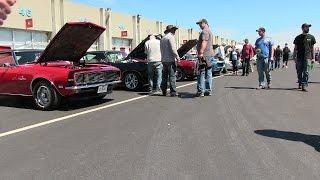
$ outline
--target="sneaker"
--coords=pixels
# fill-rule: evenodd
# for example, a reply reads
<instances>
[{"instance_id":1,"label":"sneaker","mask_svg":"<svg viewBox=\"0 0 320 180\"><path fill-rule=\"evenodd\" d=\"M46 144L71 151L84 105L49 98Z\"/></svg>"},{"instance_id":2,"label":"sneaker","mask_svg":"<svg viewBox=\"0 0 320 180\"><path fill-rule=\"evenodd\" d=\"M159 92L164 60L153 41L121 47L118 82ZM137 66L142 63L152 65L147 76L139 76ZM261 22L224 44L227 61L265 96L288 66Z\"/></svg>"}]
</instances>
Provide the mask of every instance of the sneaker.
<instances>
[{"instance_id":1,"label":"sneaker","mask_svg":"<svg viewBox=\"0 0 320 180\"><path fill-rule=\"evenodd\" d=\"M302 86L302 91L304 92L308 92L308 91L305 86Z\"/></svg>"},{"instance_id":2,"label":"sneaker","mask_svg":"<svg viewBox=\"0 0 320 180\"><path fill-rule=\"evenodd\" d=\"M298 89L302 89L302 85L300 85L299 84Z\"/></svg>"},{"instance_id":3,"label":"sneaker","mask_svg":"<svg viewBox=\"0 0 320 180\"><path fill-rule=\"evenodd\" d=\"M288 66L286 66L286 69L288 69Z\"/></svg>"},{"instance_id":4,"label":"sneaker","mask_svg":"<svg viewBox=\"0 0 320 180\"><path fill-rule=\"evenodd\" d=\"M270 89L271 87L271 83L268 83L267 88L265 89Z\"/></svg>"},{"instance_id":5,"label":"sneaker","mask_svg":"<svg viewBox=\"0 0 320 180\"><path fill-rule=\"evenodd\" d=\"M200 93L199 97L205 97L204 93Z\"/></svg>"},{"instance_id":6,"label":"sneaker","mask_svg":"<svg viewBox=\"0 0 320 180\"><path fill-rule=\"evenodd\" d=\"M169 96L173 97L177 97L179 94L176 92L174 92L169 94L171 95Z\"/></svg>"},{"instance_id":7,"label":"sneaker","mask_svg":"<svg viewBox=\"0 0 320 180\"><path fill-rule=\"evenodd\" d=\"M212 93L210 92L205 92L204 95L207 96L212 96Z\"/></svg>"},{"instance_id":8,"label":"sneaker","mask_svg":"<svg viewBox=\"0 0 320 180\"><path fill-rule=\"evenodd\" d=\"M262 87L264 86L260 85L255 89L260 90L264 88Z\"/></svg>"}]
</instances>

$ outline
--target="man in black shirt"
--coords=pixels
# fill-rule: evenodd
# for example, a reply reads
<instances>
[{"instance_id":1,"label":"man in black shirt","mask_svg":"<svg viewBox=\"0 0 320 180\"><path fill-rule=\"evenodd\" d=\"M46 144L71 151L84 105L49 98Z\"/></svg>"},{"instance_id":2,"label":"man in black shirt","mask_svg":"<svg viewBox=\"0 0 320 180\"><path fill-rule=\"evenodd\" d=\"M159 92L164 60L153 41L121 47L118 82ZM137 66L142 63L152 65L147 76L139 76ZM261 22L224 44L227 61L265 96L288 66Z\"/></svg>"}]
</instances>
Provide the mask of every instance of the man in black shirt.
<instances>
[{"instance_id":1,"label":"man in black shirt","mask_svg":"<svg viewBox=\"0 0 320 180\"><path fill-rule=\"evenodd\" d=\"M288 47L288 45L286 42L285 47L283 50L283 64L282 68L288 68L288 62L291 51Z\"/></svg>"},{"instance_id":2,"label":"man in black shirt","mask_svg":"<svg viewBox=\"0 0 320 180\"><path fill-rule=\"evenodd\" d=\"M314 45L316 42L315 38L313 35L309 34L309 29L311 26L311 24L306 24L306 23L302 25L302 29L303 33L296 37L294 41L295 46L294 51L294 55L293 57L296 63L297 73L298 75L299 89L302 89L302 91L307 92L306 88L308 85L309 74L308 69L308 61L311 61L311 63L315 63Z\"/></svg>"}]
</instances>

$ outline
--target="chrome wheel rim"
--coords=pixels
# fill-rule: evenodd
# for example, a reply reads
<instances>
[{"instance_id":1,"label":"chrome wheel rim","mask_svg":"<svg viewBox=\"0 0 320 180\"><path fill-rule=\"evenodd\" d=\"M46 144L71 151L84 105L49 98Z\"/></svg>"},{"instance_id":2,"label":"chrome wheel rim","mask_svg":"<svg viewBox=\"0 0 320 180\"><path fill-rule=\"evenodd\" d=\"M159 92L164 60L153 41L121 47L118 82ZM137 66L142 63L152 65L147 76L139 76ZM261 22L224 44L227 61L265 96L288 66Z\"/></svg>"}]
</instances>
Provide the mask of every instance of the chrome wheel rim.
<instances>
[{"instance_id":1,"label":"chrome wheel rim","mask_svg":"<svg viewBox=\"0 0 320 180\"><path fill-rule=\"evenodd\" d=\"M127 88L132 90L137 88L139 81L138 82L138 78L135 74L129 73L131 74L127 74L125 78L125 84Z\"/></svg>"},{"instance_id":2,"label":"chrome wheel rim","mask_svg":"<svg viewBox=\"0 0 320 180\"><path fill-rule=\"evenodd\" d=\"M45 107L49 105L51 101L50 92L49 88L45 86L40 86L37 91L36 96L37 100L36 98L37 104L41 107Z\"/></svg>"},{"instance_id":3,"label":"chrome wheel rim","mask_svg":"<svg viewBox=\"0 0 320 180\"><path fill-rule=\"evenodd\" d=\"M178 68L176 75L176 80L179 81L182 79L182 71L179 69Z\"/></svg>"}]
</instances>

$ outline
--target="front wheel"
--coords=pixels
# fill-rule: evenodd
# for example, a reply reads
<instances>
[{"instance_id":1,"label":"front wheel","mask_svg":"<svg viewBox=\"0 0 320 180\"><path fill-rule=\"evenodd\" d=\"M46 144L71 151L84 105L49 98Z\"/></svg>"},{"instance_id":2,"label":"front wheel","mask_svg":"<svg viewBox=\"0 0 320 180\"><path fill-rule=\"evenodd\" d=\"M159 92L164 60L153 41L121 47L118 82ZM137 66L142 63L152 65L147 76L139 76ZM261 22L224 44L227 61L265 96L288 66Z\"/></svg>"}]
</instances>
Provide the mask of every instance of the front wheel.
<instances>
[{"instance_id":1,"label":"front wheel","mask_svg":"<svg viewBox=\"0 0 320 180\"><path fill-rule=\"evenodd\" d=\"M59 94L57 92L52 86L51 84L45 81L41 81L37 83L36 84L33 88L33 97L35 104L38 109L46 111L47 110L52 110L57 107L60 103L61 98Z\"/></svg>"},{"instance_id":2,"label":"front wheel","mask_svg":"<svg viewBox=\"0 0 320 180\"><path fill-rule=\"evenodd\" d=\"M132 91L138 90L140 88L141 84L140 79L137 73L132 72L128 72L130 73L125 74L124 79L124 84L126 89Z\"/></svg>"}]
</instances>

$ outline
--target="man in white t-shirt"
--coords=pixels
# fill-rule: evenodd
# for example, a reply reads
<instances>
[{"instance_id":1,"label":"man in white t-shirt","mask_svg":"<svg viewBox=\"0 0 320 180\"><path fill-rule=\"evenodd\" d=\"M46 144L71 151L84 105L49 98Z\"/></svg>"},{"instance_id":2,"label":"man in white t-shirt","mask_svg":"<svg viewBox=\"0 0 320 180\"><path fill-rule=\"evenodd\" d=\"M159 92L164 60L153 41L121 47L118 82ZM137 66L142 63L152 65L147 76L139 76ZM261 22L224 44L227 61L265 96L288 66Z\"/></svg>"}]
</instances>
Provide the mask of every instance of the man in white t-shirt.
<instances>
[{"instance_id":1,"label":"man in white t-shirt","mask_svg":"<svg viewBox=\"0 0 320 180\"><path fill-rule=\"evenodd\" d=\"M155 35L151 35L150 34L149 39L145 44L145 53L147 54L148 68L148 74L149 88L149 92L160 92L160 87L162 79L162 71L163 67L161 61L161 57L160 40L155 37Z\"/></svg>"}]
</instances>

